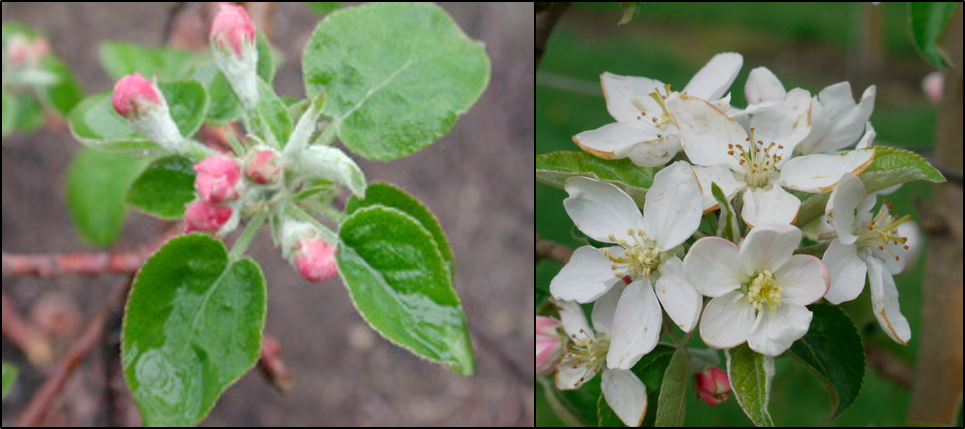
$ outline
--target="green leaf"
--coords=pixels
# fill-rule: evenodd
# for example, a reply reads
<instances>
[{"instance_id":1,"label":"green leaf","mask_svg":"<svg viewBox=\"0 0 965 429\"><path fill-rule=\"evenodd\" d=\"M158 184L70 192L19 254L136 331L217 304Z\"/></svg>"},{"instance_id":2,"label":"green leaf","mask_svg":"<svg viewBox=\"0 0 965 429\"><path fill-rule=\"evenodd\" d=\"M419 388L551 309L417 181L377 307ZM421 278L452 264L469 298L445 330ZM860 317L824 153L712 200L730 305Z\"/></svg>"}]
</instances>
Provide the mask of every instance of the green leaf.
<instances>
[{"instance_id":1,"label":"green leaf","mask_svg":"<svg viewBox=\"0 0 965 429\"><path fill-rule=\"evenodd\" d=\"M152 47L123 42L115 41L102 43L98 51L98 56L105 71L115 80L134 73L139 72L146 77L150 78L157 76L162 79L177 79L185 77L188 69L197 58L193 52L169 48Z\"/></svg>"},{"instance_id":2,"label":"green leaf","mask_svg":"<svg viewBox=\"0 0 965 429\"><path fill-rule=\"evenodd\" d=\"M196 65L190 74L190 78L201 82L207 90L210 97L210 106L208 110L208 120L216 125L223 125L238 121L242 116L242 109L233 89L225 76L213 61L207 61L199 65ZM262 32L258 33L257 47L259 55L257 66L259 77L268 83L273 82L278 66L282 64L267 38Z\"/></svg>"},{"instance_id":3,"label":"green leaf","mask_svg":"<svg viewBox=\"0 0 965 429\"><path fill-rule=\"evenodd\" d=\"M656 421L661 392L661 387L663 384L665 375L674 355L676 351L674 348L666 345L658 345L653 351L645 356L634 366L633 371L647 387L648 403L647 412L643 424L644 427L653 427Z\"/></svg>"},{"instance_id":4,"label":"green leaf","mask_svg":"<svg viewBox=\"0 0 965 429\"><path fill-rule=\"evenodd\" d=\"M126 202L133 207L153 216L166 220L175 220L183 218L186 205L193 201L195 197L194 183L196 174L193 170L194 163L190 160L176 156L171 156L154 161L134 182L126 196Z\"/></svg>"},{"instance_id":5,"label":"green leaf","mask_svg":"<svg viewBox=\"0 0 965 429\"><path fill-rule=\"evenodd\" d=\"M66 117L70 112L84 97L84 90L71 71L61 60L52 57L45 59L44 69L57 77L57 82L51 86L41 88L40 93L46 102L59 114Z\"/></svg>"},{"instance_id":6,"label":"green leaf","mask_svg":"<svg viewBox=\"0 0 965 429\"><path fill-rule=\"evenodd\" d=\"M2 91L2 137L5 138L14 132L16 125L17 99L6 91Z\"/></svg>"},{"instance_id":7,"label":"green leaf","mask_svg":"<svg viewBox=\"0 0 965 429\"><path fill-rule=\"evenodd\" d=\"M675 352L664 376L660 394L655 425L659 427L682 427L684 423L686 404L685 395L688 383L688 355L686 347L682 347Z\"/></svg>"},{"instance_id":8,"label":"green leaf","mask_svg":"<svg viewBox=\"0 0 965 429\"><path fill-rule=\"evenodd\" d=\"M274 82L275 75L278 68L283 62L280 52L275 50L266 35L262 32L258 30L256 44L256 48L258 53L257 72L258 76L266 82L270 84Z\"/></svg>"},{"instance_id":9,"label":"green leaf","mask_svg":"<svg viewBox=\"0 0 965 429\"><path fill-rule=\"evenodd\" d=\"M886 146L874 146L875 157L871 165L858 176L869 194L892 186L908 182L922 180L938 183L942 183L946 181L944 177L922 157L916 153ZM796 226L803 227L825 214L825 208L830 197L830 192L821 194L814 194L803 201L800 209Z\"/></svg>"},{"instance_id":10,"label":"green leaf","mask_svg":"<svg viewBox=\"0 0 965 429\"><path fill-rule=\"evenodd\" d=\"M759 354L750 349L746 343L735 348L726 351L728 374L735 398L752 422L759 427L773 427L774 424L768 410L771 380L774 374L774 358Z\"/></svg>"},{"instance_id":11,"label":"green leaf","mask_svg":"<svg viewBox=\"0 0 965 429\"><path fill-rule=\"evenodd\" d=\"M623 10L623 16L618 25L622 25L628 23L633 19L640 15L643 9L645 2L621 2L621 6Z\"/></svg>"},{"instance_id":12,"label":"green leaf","mask_svg":"<svg viewBox=\"0 0 965 429\"><path fill-rule=\"evenodd\" d=\"M558 391L553 384L553 377L549 378L537 380L544 386L545 395L554 413L562 421L571 427L596 427L599 421L598 414L598 407L600 407L601 389L601 377L595 377L583 385L579 390ZM602 406L608 407L604 398ZM614 414L612 418L619 422Z\"/></svg>"},{"instance_id":13,"label":"green leaf","mask_svg":"<svg viewBox=\"0 0 965 429\"><path fill-rule=\"evenodd\" d=\"M14 124L15 130L23 132L28 132L33 131L39 128L44 124L46 119L43 107L33 95L21 94L16 94L16 107L17 107Z\"/></svg>"},{"instance_id":14,"label":"green leaf","mask_svg":"<svg viewBox=\"0 0 965 429\"><path fill-rule=\"evenodd\" d=\"M223 245L217 240L201 235L189 235L172 240L150 259L138 276L131 293L123 329L123 361L126 378L147 427L180 427L195 426L207 416L225 391L253 368L259 358L266 314L266 284L260 268L251 258L231 262Z\"/></svg>"},{"instance_id":15,"label":"green leaf","mask_svg":"<svg viewBox=\"0 0 965 429\"><path fill-rule=\"evenodd\" d=\"M307 7L316 14L324 16L334 11L340 7L341 2L306 2L306 7Z\"/></svg>"},{"instance_id":16,"label":"green leaf","mask_svg":"<svg viewBox=\"0 0 965 429\"><path fill-rule=\"evenodd\" d=\"M598 179L617 186L632 197L639 206L643 206L647 189L652 186L654 176L660 168L645 168L635 166L629 159L615 160L605 160L584 152L568 152L564 151L538 155L536 161L536 178L538 182L562 189L567 179L574 176L583 176Z\"/></svg>"},{"instance_id":17,"label":"green leaf","mask_svg":"<svg viewBox=\"0 0 965 429\"><path fill-rule=\"evenodd\" d=\"M938 68L950 68L947 55L941 45L944 39L947 28L962 2L909 2L909 20L911 32L915 48L926 61Z\"/></svg>"},{"instance_id":18,"label":"green leaf","mask_svg":"<svg viewBox=\"0 0 965 429\"><path fill-rule=\"evenodd\" d=\"M483 44L470 40L444 9L429 3L379 3L335 11L318 26L307 46L303 61L307 89L310 99L325 90L329 96L323 112L332 119L337 134L349 149L369 159L386 161L410 155L431 145L451 130L457 119L475 104L487 86L490 78L490 61Z\"/></svg>"},{"instance_id":19,"label":"green leaf","mask_svg":"<svg viewBox=\"0 0 965 429\"><path fill-rule=\"evenodd\" d=\"M831 397L831 413L828 420L836 419L854 403L860 393L865 371L865 353L863 343L857 329L848 316L841 308L827 304L816 304L811 307L813 317L809 332L803 338L792 345L790 351L793 356L825 384Z\"/></svg>"},{"instance_id":20,"label":"green leaf","mask_svg":"<svg viewBox=\"0 0 965 429\"><path fill-rule=\"evenodd\" d=\"M452 250L447 239L444 231L438 220L433 213L414 197L403 190L387 183L377 183L370 185L367 189L365 199L352 196L346 206L346 212L351 215L360 209L379 205L396 209L418 220L423 227L432 234L434 240L450 268L454 267L455 262Z\"/></svg>"},{"instance_id":21,"label":"green leaf","mask_svg":"<svg viewBox=\"0 0 965 429\"><path fill-rule=\"evenodd\" d=\"M284 147L287 143L292 132L293 122L287 107L284 103L276 94L270 85L263 80L259 80L259 100L256 108L258 116L262 122L253 126L259 131L255 133L266 137L273 138L279 147ZM270 132L270 136L266 134Z\"/></svg>"},{"instance_id":22,"label":"green leaf","mask_svg":"<svg viewBox=\"0 0 965 429\"><path fill-rule=\"evenodd\" d=\"M19 373L19 370L15 367L6 363L2 363L2 398L4 399L7 397L14 386Z\"/></svg>"},{"instance_id":23,"label":"green leaf","mask_svg":"<svg viewBox=\"0 0 965 429\"><path fill-rule=\"evenodd\" d=\"M159 146L147 139L131 127L126 119L116 113L112 106L110 93L100 93L81 101L70 113L68 121L75 138L85 145L101 151L142 154L161 150ZM172 117L185 138L189 138L194 135L204 122L208 105L208 98L203 86L197 81L160 82L159 87L169 104Z\"/></svg>"},{"instance_id":24,"label":"green leaf","mask_svg":"<svg viewBox=\"0 0 965 429\"><path fill-rule=\"evenodd\" d=\"M104 153L84 148L75 157L68 171L66 191L69 210L74 223L81 237L88 242L100 247L110 247L121 233L127 213L125 202L125 196L132 184L149 162L130 155Z\"/></svg>"},{"instance_id":25,"label":"green leaf","mask_svg":"<svg viewBox=\"0 0 965 429\"><path fill-rule=\"evenodd\" d=\"M605 396L601 393L599 396L597 404L598 427L627 427L615 413L607 401Z\"/></svg>"},{"instance_id":26,"label":"green leaf","mask_svg":"<svg viewBox=\"0 0 965 429\"><path fill-rule=\"evenodd\" d=\"M720 208L719 222L717 232L717 236L728 240L734 243L738 243L741 238L740 230L736 212L730 202L716 183L712 183L712 193Z\"/></svg>"},{"instance_id":27,"label":"green leaf","mask_svg":"<svg viewBox=\"0 0 965 429\"><path fill-rule=\"evenodd\" d=\"M341 226L340 237L343 243L338 256L339 270L357 308L370 325L388 340L426 359L447 365L460 374L471 375L475 368L472 346L462 306L453 284L453 277L431 234L414 218L396 209L375 206L358 210Z\"/></svg>"}]
</instances>

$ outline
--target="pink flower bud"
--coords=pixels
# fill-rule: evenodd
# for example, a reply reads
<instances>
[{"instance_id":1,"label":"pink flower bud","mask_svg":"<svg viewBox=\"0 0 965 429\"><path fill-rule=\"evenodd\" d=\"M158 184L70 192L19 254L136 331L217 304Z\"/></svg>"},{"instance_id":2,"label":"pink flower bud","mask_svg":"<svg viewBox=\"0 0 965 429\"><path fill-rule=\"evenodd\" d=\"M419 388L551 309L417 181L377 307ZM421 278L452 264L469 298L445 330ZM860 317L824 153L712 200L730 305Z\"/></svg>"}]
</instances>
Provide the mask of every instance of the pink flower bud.
<instances>
[{"instance_id":1,"label":"pink flower bud","mask_svg":"<svg viewBox=\"0 0 965 429\"><path fill-rule=\"evenodd\" d=\"M233 215L233 210L230 208L216 205L206 201L195 201L187 207L185 214L186 233L201 232L218 232L228 223Z\"/></svg>"},{"instance_id":2,"label":"pink flower bud","mask_svg":"<svg viewBox=\"0 0 965 429\"><path fill-rule=\"evenodd\" d=\"M236 200L241 196L238 187L240 179L240 169L235 161L225 156L217 155L208 158L195 166L194 170L198 173L195 183L195 187L202 200L212 203L222 203Z\"/></svg>"},{"instance_id":3,"label":"pink flower bud","mask_svg":"<svg viewBox=\"0 0 965 429\"><path fill-rule=\"evenodd\" d=\"M295 250L295 265L301 275L308 281L312 283L320 283L333 278L338 275L338 270L336 258L336 249L332 246L324 241L312 238L306 238L299 241Z\"/></svg>"},{"instance_id":4,"label":"pink flower bud","mask_svg":"<svg viewBox=\"0 0 965 429\"><path fill-rule=\"evenodd\" d=\"M244 7L239 6L228 3L220 3L221 10L216 17L212 27L211 39L215 46L222 49L229 48L239 57L243 56L246 50L253 46L256 36L255 29L250 17Z\"/></svg>"},{"instance_id":5,"label":"pink flower bud","mask_svg":"<svg viewBox=\"0 0 965 429\"><path fill-rule=\"evenodd\" d=\"M536 373L537 377L543 377L552 374L556 369L565 351L566 343L566 337L559 332L560 322L554 319L540 316L536 316Z\"/></svg>"},{"instance_id":6,"label":"pink flower bud","mask_svg":"<svg viewBox=\"0 0 965 429\"><path fill-rule=\"evenodd\" d=\"M248 160L245 171L246 177L253 182L262 185L267 185L277 183L281 180L282 169L280 157L277 152L269 150L258 151Z\"/></svg>"},{"instance_id":7,"label":"pink flower bud","mask_svg":"<svg viewBox=\"0 0 965 429\"><path fill-rule=\"evenodd\" d=\"M731 391L731 387L726 372L714 367L707 366L702 370L698 372L694 375L694 389L697 393L700 400L711 406L715 406L727 401Z\"/></svg>"},{"instance_id":8,"label":"pink flower bud","mask_svg":"<svg viewBox=\"0 0 965 429\"><path fill-rule=\"evenodd\" d=\"M22 35L13 35L10 40L8 50L8 57L11 62L16 65L38 65L42 59L49 54L49 45L46 39L40 38L31 40Z\"/></svg>"},{"instance_id":9,"label":"pink flower bud","mask_svg":"<svg viewBox=\"0 0 965 429\"><path fill-rule=\"evenodd\" d=\"M922 81L922 89L930 103L936 106L941 104L943 98L944 86L944 76L942 72L939 71L928 74Z\"/></svg>"},{"instance_id":10,"label":"pink flower bud","mask_svg":"<svg viewBox=\"0 0 965 429\"><path fill-rule=\"evenodd\" d=\"M155 85L149 80L145 78L138 72L120 79L115 86L113 94L113 106L117 113L128 118L141 116L144 111L153 107L161 105L163 102L159 92Z\"/></svg>"}]
</instances>

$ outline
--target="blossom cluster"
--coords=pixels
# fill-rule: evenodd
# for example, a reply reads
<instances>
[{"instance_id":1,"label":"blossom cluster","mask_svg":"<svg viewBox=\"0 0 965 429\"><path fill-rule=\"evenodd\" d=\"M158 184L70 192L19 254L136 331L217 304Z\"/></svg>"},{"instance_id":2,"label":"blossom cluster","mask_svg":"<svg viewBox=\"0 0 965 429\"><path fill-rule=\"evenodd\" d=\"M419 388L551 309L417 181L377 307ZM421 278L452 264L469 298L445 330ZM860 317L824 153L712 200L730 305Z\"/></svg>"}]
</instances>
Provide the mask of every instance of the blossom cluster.
<instances>
[{"instance_id":1,"label":"blossom cluster","mask_svg":"<svg viewBox=\"0 0 965 429\"><path fill-rule=\"evenodd\" d=\"M732 107L728 90L743 65L742 55L722 52L709 61L679 93L659 80L603 73L601 80L608 111L616 122L574 136L573 141L586 152L604 159L628 158L639 167L659 167L640 210L638 202L616 185L590 177L573 176L566 181L564 208L581 232L602 245L580 247L551 283L552 302L559 308L560 321L538 321L537 367L541 375L555 367L557 389L574 390L602 372L602 392L613 411L628 427L640 426L647 409L646 385L631 371L640 359L655 349L664 331L664 314L684 333L698 329L703 342L717 350L745 345L765 356L780 356L808 332L814 314L806 307L823 299L835 305L856 299L869 279L874 310L886 334L903 345L911 338L907 320L900 313L893 275L902 270L908 246L897 230L909 217L897 218L887 202L874 214L876 194L868 194L858 176L874 162L874 129L869 122L877 90L872 86L855 102L848 81L829 86L815 96L801 88L787 90L771 71L763 67L752 70L745 86L746 108ZM831 192L825 216L834 233L824 258L796 253L802 242L803 232L794 225L802 205L798 195ZM702 220L726 202L726 212L737 210L742 228L730 239L698 233ZM712 406L727 398L730 384L706 367L698 381L701 398ZM594 303L590 325L580 305ZM711 186L719 187L726 201L714 197Z\"/></svg>"}]
</instances>

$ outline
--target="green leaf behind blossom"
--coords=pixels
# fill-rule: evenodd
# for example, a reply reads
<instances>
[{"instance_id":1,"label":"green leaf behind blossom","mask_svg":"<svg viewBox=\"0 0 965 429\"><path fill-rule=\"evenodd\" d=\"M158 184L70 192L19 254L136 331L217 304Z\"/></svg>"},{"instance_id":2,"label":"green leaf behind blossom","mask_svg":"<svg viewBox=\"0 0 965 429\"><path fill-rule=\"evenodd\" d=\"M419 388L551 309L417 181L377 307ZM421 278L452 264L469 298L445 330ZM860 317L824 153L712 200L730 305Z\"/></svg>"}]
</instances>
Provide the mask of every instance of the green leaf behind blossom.
<instances>
[{"instance_id":1,"label":"green leaf behind blossom","mask_svg":"<svg viewBox=\"0 0 965 429\"><path fill-rule=\"evenodd\" d=\"M962 2L909 2L909 23L915 48L926 61L938 68L950 68L947 55L941 45L944 39L946 30Z\"/></svg>"},{"instance_id":2,"label":"green leaf behind blossom","mask_svg":"<svg viewBox=\"0 0 965 429\"><path fill-rule=\"evenodd\" d=\"M615 185L631 196L641 208L644 204L646 192L652 185L654 176L660 168L645 168L635 166L629 159L613 160L605 160L584 152L568 152L562 151L537 156L536 165L536 178L538 182L563 189L567 179L574 176L581 176L595 178Z\"/></svg>"},{"instance_id":3,"label":"green leaf behind blossom","mask_svg":"<svg viewBox=\"0 0 965 429\"><path fill-rule=\"evenodd\" d=\"M753 423L759 427L773 427L774 423L768 411L771 381L775 371L774 358L755 353L746 343L726 351L728 374L734 396L736 400Z\"/></svg>"},{"instance_id":4,"label":"green leaf behind blossom","mask_svg":"<svg viewBox=\"0 0 965 429\"><path fill-rule=\"evenodd\" d=\"M4 362L2 365L2 398L6 398L14 386L16 382L19 372L17 368Z\"/></svg>"},{"instance_id":5,"label":"green leaf behind blossom","mask_svg":"<svg viewBox=\"0 0 965 429\"><path fill-rule=\"evenodd\" d=\"M192 52L173 48L145 46L126 42L113 41L102 43L98 51L98 56L105 71L115 80L137 72L149 79L156 77L163 80L178 79L185 77L190 66L197 61L199 56Z\"/></svg>"},{"instance_id":6,"label":"green leaf behind blossom","mask_svg":"<svg viewBox=\"0 0 965 429\"><path fill-rule=\"evenodd\" d=\"M712 183L712 193L720 208L720 214L718 226L717 235L734 243L739 243L741 238L740 229L736 212L734 208L716 183Z\"/></svg>"},{"instance_id":7,"label":"green leaf behind blossom","mask_svg":"<svg viewBox=\"0 0 965 429\"><path fill-rule=\"evenodd\" d=\"M194 163L190 160L176 156L171 156L154 161L137 179L130 188L126 196L126 202L133 207L143 212L165 220L176 220L183 217L186 205L195 199L194 183L196 174L193 170Z\"/></svg>"},{"instance_id":8,"label":"green leaf behind blossom","mask_svg":"<svg viewBox=\"0 0 965 429\"><path fill-rule=\"evenodd\" d=\"M846 313L839 307L821 303L810 306L813 316L809 332L800 340L794 343L790 350L790 354L823 382L827 388L831 398L831 413L828 420L837 419L854 403L860 393L864 378L866 357L863 342L856 328Z\"/></svg>"},{"instance_id":9,"label":"green leaf behind blossom","mask_svg":"<svg viewBox=\"0 0 965 429\"><path fill-rule=\"evenodd\" d=\"M686 405L685 395L688 383L688 354L687 347L682 347L675 352L665 374L661 388L655 425L657 427L682 427L684 424Z\"/></svg>"},{"instance_id":10,"label":"green leaf behind blossom","mask_svg":"<svg viewBox=\"0 0 965 429\"><path fill-rule=\"evenodd\" d=\"M149 160L123 154L115 154L100 152L84 148L75 157L68 170L66 191L69 210L74 224L81 237L88 242L97 246L106 248L111 246L121 233L127 213L125 197L130 187L148 164Z\"/></svg>"},{"instance_id":11,"label":"green leaf behind blossom","mask_svg":"<svg viewBox=\"0 0 965 429\"><path fill-rule=\"evenodd\" d=\"M123 331L123 362L126 378L147 427L186 427L198 425L211 411L225 391L253 368L259 358L267 308L267 291L261 268L249 258L231 262L223 245L215 239L201 235L188 235L171 240L149 260L138 276L130 295Z\"/></svg>"}]
</instances>

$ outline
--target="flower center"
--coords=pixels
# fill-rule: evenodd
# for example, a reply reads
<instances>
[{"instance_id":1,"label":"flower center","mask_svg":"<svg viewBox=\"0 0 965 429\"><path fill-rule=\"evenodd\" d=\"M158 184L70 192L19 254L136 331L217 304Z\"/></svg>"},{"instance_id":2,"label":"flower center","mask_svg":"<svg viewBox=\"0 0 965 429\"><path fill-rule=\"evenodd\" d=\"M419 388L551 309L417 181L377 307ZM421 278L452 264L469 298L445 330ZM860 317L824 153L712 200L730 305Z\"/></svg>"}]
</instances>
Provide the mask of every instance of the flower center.
<instances>
[{"instance_id":1,"label":"flower center","mask_svg":"<svg viewBox=\"0 0 965 429\"><path fill-rule=\"evenodd\" d=\"M581 384L591 373L598 373L601 367L605 364L610 345L609 339L603 334L598 333L596 339L589 338L573 339L574 343L570 348L566 358L574 360L573 369L576 369L582 366L586 367L586 371L584 375L580 380Z\"/></svg>"},{"instance_id":2,"label":"flower center","mask_svg":"<svg viewBox=\"0 0 965 429\"><path fill-rule=\"evenodd\" d=\"M884 246L890 242L896 245L903 245L904 249L908 249L907 243L907 238L898 236L897 227L911 219L910 214L900 218L896 215L891 215L890 212L893 208L893 204L889 204L886 198L876 216L865 226L861 229L856 243L859 248L866 247L875 247L892 257L897 261L900 257L887 251Z\"/></svg>"},{"instance_id":3,"label":"flower center","mask_svg":"<svg viewBox=\"0 0 965 429\"><path fill-rule=\"evenodd\" d=\"M772 272L766 270L755 277L748 287L747 296L751 303L758 311L762 310L764 303L768 305L772 311L781 305L781 300L783 292L783 288L775 283Z\"/></svg>"},{"instance_id":4,"label":"flower center","mask_svg":"<svg viewBox=\"0 0 965 429\"><path fill-rule=\"evenodd\" d=\"M626 276L649 277L652 271L656 270L661 261L660 254L655 241L648 238L642 229L636 230L631 228L626 231L632 242L623 239L617 240L613 233L609 237L610 241L615 242L625 250L622 257L615 257L609 249L604 249L604 255L611 260L611 269L615 271L615 277L622 278Z\"/></svg>"},{"instance_id":5,"label":"flower center","mask_svg":"<svg viewBox=\"0 0 965 429\"><path fill-rule=\"evenodd\" d=\"M743 172L736 172L737 179L744 182L751 188L764 188L779 177L777 163L783 158L776 153L784 147L773 142L766 146L762 141L754 139L754 129L751 128L751 136L745 141L750 142L751 148L747 150L741 145L728 144L728 155L734 156L744 168Z\"/></svg>"},{"instance_id":6,"label":"flower center","mask_svg":"<svg viewBox=\"0 0 965 429\"><path fill-rule=\"evenodd\" d=\"M650 116L647 115L647 108L640 99L632 98L631 101L635 108L640 111L640 115L637 116L637 120L644 121L648 121L661 130L666 131L667 127L673 122L673 118L666 107L664 101L670 93L670 86L669 84L665 86L665 95L660 93L659 89L648 95L655 100L661 108L663 112L656 116L652 111Z\"/></svg>"}]
</instances>

